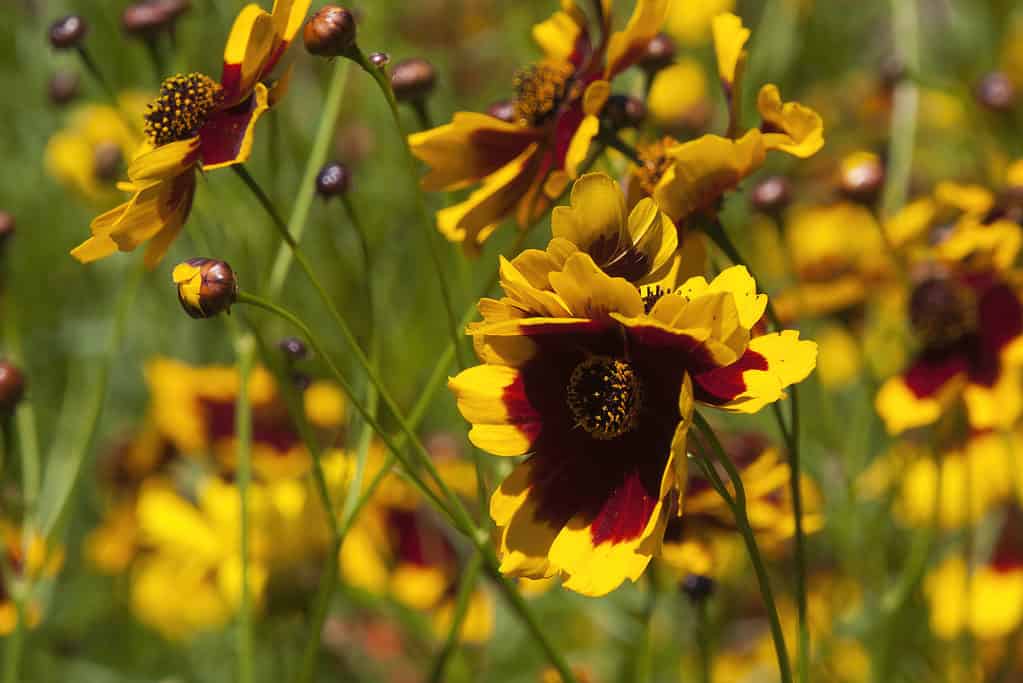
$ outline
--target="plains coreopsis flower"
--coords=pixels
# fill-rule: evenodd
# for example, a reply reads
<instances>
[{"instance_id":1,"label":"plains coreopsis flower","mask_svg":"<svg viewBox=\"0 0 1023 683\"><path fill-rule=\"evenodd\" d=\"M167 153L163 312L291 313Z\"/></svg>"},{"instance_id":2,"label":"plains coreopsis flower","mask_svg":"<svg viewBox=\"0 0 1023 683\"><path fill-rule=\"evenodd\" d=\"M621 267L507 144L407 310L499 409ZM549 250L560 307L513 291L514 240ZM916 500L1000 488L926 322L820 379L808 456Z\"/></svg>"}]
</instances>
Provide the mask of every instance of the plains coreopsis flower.
<instances>
[{"instance_id":1,"label":"plains coreopsis flower","mask_svg":"<svg viewBox=\"0 0 1023 683\"><path fill-rule=\"evenodd\" d=\"M561 10L533 28L533 36L544 52L543 60L518 73L509 121L483 113L458 112L450 123L409 137L412 152L431 167L422 184L429 190L452 190L479 185L466 201L438 212L438 229L452 241L463 242L470 250L483 242L498 223L513 214L522 227L544 213L578 171L599 128L598 115L610 92L610 80L641 57L643 48L659 30L667 10L668 0L638 0L625 30L611 34L612 0L590 3L600 11L595 32L582 8L571 0L563 0Z\"/></svg>"},{"instance_id":2,"label":"plains coreopsis flower","mask_svg":"<svg viewBox=\"0 0 1023 683\"><path fill-rule=\"evenodd\" d=\"M222 76L219 83L203 73L178 74L165 80L145 116L144 130L147 138L128 167L128 180L118 187L133 194L128 201L95 218L90 227L93 236L70 252L80 262L91 262L121 251L131 251L148 240L145 265L155 268L184 225L190 212L196 186L196 171L221 168L246 161L251 153L254 126L259 117L282 96L287 83L287 74L270 87L264 84L285 52L305 16L311 0L276 0L272 15L256 5L248 5L238 14L225 48Z\"/></svg>"},{"instance_id":3,"label":"plains coreopsis flower","mask_svg":"<svg viewBox=\"0 0 1023 683\"><path fill-rule=\"evenodd\" d=\"M483 364L460 373L449 382L464 417L473 425L469 435L475 445L498 456L528 455L501 484L491 501L491 514L499 528L501 568L507 574L531 578L561 575L567 588L589 595L601 595L640 575L659 548L668 517L679 514L686 476L686 437L695 403L735 412L753 412L783 397L785 387L806 377L815 365L816 346L790 331L754 337L751 331L765 312L766 296L757 294L754 281L743 267L731 267L709 283L702 277L689 278L678 290L645 299L638 288L623 278L608 276L585 251L570 254L562 267L545 275L550 288L543 291L522 281L509 288L508 272L502 276L507 296L502 307L485 307L485 322L471 328ZM551 310L538 314L524 298L542 302Z\"/></svg>"},{"instance_id":4,"label":"plains coreopsis flower","mask_svg":"<svg viewBox=\"0 0 1023 683\"><path fill-rule=\"evenodd\" d=\"M741 78L747 56L745 45L751 33L736 15L724 12L713 19L712 30L720 80L731 111L730 135L726 137L710 134L683 143L669 136L638 148L641 163L633 168L629 187L632 204L643 196L653 196L659 207L678 223L693 213L713 208L725 192L734 189L740 182L762 166L768 151L777 150L799 158L811 157L824 145L822 118L811 109L796 102L783 102L777 86L765 83L758 93L757 106L762 122L760 127L741 133L738 129L738 104L741 97ZM670 83L660 85L670 90Z\"/></svg>"}]
</instances>

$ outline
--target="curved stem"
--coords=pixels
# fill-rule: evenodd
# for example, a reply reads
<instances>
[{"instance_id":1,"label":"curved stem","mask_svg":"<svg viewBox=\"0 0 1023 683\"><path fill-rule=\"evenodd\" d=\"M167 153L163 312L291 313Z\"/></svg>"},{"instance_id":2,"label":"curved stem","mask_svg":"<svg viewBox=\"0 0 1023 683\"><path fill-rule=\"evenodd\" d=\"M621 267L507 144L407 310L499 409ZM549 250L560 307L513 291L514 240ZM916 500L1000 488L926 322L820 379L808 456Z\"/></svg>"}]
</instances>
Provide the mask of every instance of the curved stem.
<instances>
[{"instance_id":1,"label":"curved stem","mask_svg":"<svg viewBox=\"0 0 1023 683\"><path fill-rule=\"evenodd\" d=\"M238 370L238 390L235 407L235 432L237 444L237 481L240 509L241 600L238 633L237 651L238 675L240 683L250 683L253 679L253 634L251 593L249 583L249 521L249 492L251 477L252 431L252 414L249 393L249 382L254 360L254 339L249 335L243 335L236 339L235 346Z\"/></svg>"},{"instance_id":2,"label":"curved stem","mask_svg":"<svg viewBox=\"0 0 1023 683\"><path fill-rule=\"evenodd\" d=\"M724 451L715 433L700 413L694 413L694 423L710 445L715 458L725 470L733 487L734 497L728 496L724 485L713 466L709 466L704 469L714 485L732 506L737 525L746 545L749 556L755 570L768 615L782 683L792 683L791 666L772 589L766 569L747 515L745 490L739 473L730 459Z\"/></svg>"},{"instance_id":3,"label":"curved stem","mask_svg":"<svg viewBox=\"0 0 1023 683\"><path fill-rule=\"evenodd\" d=\"M346 60L337 60L322 106L318 126L292 209L286 229L287 233L297 241L301 240L315 193L315 181L318 171L325 163L338 116L350 65ZM266 292L269 299L277 299L285 282L292 259L292 254L287 245L281 245L273 263Z\"/></svg>"}]
</instances>

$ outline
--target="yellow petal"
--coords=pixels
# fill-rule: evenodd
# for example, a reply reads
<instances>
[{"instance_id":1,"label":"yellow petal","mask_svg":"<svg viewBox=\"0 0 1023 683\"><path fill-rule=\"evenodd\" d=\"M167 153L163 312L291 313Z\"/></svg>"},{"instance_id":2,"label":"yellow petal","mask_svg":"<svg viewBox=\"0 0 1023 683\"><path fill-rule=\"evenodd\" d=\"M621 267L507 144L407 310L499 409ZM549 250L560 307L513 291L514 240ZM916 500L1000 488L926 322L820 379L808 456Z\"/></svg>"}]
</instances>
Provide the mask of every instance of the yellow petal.
<instances>
[{"instance_id":1,"label":"yellow petal","mask_svg":"<svg viewBox=\"0 0 1023 683\"><path fill-rule=\"evenodd\" d=\"M807 158L820 150L824 143L823 134L823 121L817 112L797 102L782 103L778 88L771 83L762 87L758 96L758 108L766 126L763 140L766 148L779 150L800 158Z\"/></svg>"},{"instance_id":2,"label":"yellow petal","mask_svg":"<svg viewBox=\"0 0 1023 683\"><path fill-rule=\"evenodd\" d=\"M577 180L572 187L569 207L556 207L552 213L552 237L566 239L583 251L598 243L610 251L618 251L624 247L626 236L626 209L623 195L617 182L604 173L588 173Z\"/></svg>"},{"instance_id":3,"label":"yellow petal","mask_svg":"<svg viewBox=\"0 0 1023 683\"><path fill-rule=\"evenodd\" d=\"M572 138L564 160L564 171L570 179L577 177L578 168L587 158L592 141L597 136L600 126L599 118L595 115L588 115L576 130Z\"/></svg>"},{"instance_id":4,"label":"yellow petal","mask_svg":"<svg viewBox=\"0 0 1023 683\"><path fill-rule=\"evenodd\" d=\"M581 35L586 23L586 16L571 2L562 2L562 10L557 12L546 20L533 26L532 33L533 39L544 52L547 58L559 61L569 61L574 54L578 39Z\"/></svg>"},{"instance_id":5,"label":"yellow petal","mask_svg":"<svg viewBox=\"0 0 1023 683\"><path fill-rule=\"evenodd\" d=\"M640 315L644 308L642 299L637 288L623 278L613 278L608 276L597 266L589 255L581 252L570 256L566 263L564 270L550 275L551 284L556 293L564 300L571 314L577 317L600 320L613 313L631 317Z\"/></svg>"},{"instance_id":6,"label":"yellow petal","mask_svg":"<svg viewBox=\"0 0 1023 683\"><path fill-rule=\"evenodd\" d=\"M728 92L731 93L742 65L745 61L746 54L744 47L750 36L750 31L742 25L741 19L733 13L723 13L713 18L711 24L719 75Z\"/></svg>"},{"instance_id":7,"label":"yellow petal","mask_svg":"<svg viewBox=\"0 0 1023 683\"><path fill-rule=\"evenodd\" d=\"M625 69L641 57L648 43L660 30L664 23L670 0L637 0L632 14L624 30L612 35L608 44L607 63L605 70L605 78L609 78Z\"/></svg>"},{"instance_id":8,"label":"yellow petal","mask_svg":"<svg viewBox=\"0 0 1023 683\"><path fill-rule=\"evenodd\" d=\"M274 23L271 16L257 5L249 4L243 8L236 18L225 46L223 72L221 80L226 106L230 106L242 100L247 96L262 73L265 64L270 57L274 44Z\"/></svg>"}]
</instances>

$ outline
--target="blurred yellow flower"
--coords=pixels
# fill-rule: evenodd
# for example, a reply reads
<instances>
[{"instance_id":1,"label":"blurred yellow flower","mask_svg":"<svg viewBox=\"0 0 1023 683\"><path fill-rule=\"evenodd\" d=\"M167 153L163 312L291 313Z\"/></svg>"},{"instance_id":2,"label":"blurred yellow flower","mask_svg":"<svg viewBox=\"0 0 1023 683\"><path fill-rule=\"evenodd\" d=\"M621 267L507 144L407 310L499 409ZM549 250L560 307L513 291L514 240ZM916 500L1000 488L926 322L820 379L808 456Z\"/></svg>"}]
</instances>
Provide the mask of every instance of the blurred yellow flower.
<instances>
[{"instance_id":1,"label":"blurred yellow flower","mask_svg":"<svg viewBox=\"0 0 1023 683\"><path fill-rule=\"evenodd\" d=\"M675 2L671 3L665 26L666 32L683 44L694 46L704 44L709 41L711 21L714 17L721 13L733 11L735 4L735 0L701 0L697 2Z\"/></svg>"}]
</instances>

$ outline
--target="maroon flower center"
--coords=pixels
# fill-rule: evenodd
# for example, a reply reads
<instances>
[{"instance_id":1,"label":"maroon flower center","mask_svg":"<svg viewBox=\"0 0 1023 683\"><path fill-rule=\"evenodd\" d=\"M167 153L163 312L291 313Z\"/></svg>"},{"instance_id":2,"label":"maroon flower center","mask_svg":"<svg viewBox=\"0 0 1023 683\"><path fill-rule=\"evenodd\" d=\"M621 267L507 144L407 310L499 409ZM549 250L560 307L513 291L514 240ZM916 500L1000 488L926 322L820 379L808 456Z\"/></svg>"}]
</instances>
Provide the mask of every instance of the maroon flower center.
<instances>
[{"instance_id":1,"label":"maroon flower center","mask_svg":"<svg viewBox=\"0 0 1023 683\"><path fill-rule=\"evenodd\" d=\"M976 329L977 325L977 305L971 291L966 287L950 279L943 277L933 277L919 283L911 294L909 310L912 325L928 347L939 347L955 342Z\"/></svg>"},{"instance_id":2,"label":"maroon flower center","mask_svg":"<svg viewBox=\"0 0 1023 683\"><path fill-rule=\"evenodd\" d=\"M642 386L634 369L628 362L605 356L591 356L576 366L568 381L567 402L577 424L598 440L610 440L626 434L635 427L642 407Z\"/></svg>"},{"instance_id":3,"label":"maroon flower center","mask_svg":"<svg viewBox=\"0 0 1023 683\"><path fill-rule=\"evenodd\" d=\"M525 126L538 126L554 113L569 93L571 78L575 69L568 63L542 62L521 70L515 75L514 84L515 94L514 105L516 121Z\"/></svg>"},{"instance_id":4,"label":"maroon flower center","mask_svg":"<svg viewBox=\"0 0 1023 683\"><path fill-rule=\"evenodd\" d=\"M202 73L191 73L186 75L179 74L162 81L159 96L149 104L144 116L145 122L144 131L151 142L157 146L188 139L194 136L205 123L210 113L222 103L223 91L219 83Z\"/></svg>"}]
</instances>

